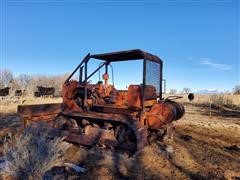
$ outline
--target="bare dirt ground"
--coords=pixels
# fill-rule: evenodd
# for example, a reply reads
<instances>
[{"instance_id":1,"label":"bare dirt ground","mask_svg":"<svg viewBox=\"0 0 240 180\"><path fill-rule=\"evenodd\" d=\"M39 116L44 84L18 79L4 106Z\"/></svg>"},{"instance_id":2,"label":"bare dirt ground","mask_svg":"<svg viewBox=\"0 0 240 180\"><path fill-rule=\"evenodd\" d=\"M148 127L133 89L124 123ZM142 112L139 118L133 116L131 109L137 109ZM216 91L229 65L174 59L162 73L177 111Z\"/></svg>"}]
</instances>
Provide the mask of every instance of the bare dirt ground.
<instances>
[{"instance_id":1,"label":"bare dirt ground","mask_svg":"<svg viewBox=\"0 0 240 180\"><path fill-rule=\"evenodd\" d=\"M157 142L145 147L141 153L136 157L129 157L123 154L97 148L88 149L73 145L69 149L65 155L66 162L74 163L86 169L85 173L75 174L77 173L71 173L67 175L55 175L61 179L65 178L72 179L159 179L240 179L240 113L233 116L227 116L221 113L217 110L212 110L211 117L209 114L209 108L188 104L185 106L186 112L185 117L174 123L175 127L174 135L172 139L166 139L162 142ZM9 129L14 132L18 130L20 123L16 113L16 104L0 105L0 112L1 116L0 123L0 136L3 136ZM35 99L24 102L26 103L61 102L61 99ZM2 149L3 145L0 145L0 156L3 156Z\"/></svg>"}]
</instances>

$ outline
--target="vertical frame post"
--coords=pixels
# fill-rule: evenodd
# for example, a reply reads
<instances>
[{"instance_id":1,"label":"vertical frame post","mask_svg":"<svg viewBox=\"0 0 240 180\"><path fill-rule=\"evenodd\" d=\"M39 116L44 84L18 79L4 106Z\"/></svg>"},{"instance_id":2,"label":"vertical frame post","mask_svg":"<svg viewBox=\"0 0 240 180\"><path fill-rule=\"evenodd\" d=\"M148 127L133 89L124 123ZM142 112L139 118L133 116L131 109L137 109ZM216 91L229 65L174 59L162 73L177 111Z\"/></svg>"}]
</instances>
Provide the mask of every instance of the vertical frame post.
<instances>
[{"instance_id":1,"label":"vertical frame post","mask_svg":"<svg viewBox=\"0 0 240 180\"><path fill-rule=\"evenodd\" d=\"M105 68L105 74L108 74L108 67L109 63L106 63Z\"/></svg>"},{"instance_id":2,"label":"vertical frame post","mask_svg":"<svg viewBox=\"0 0 240 180\"><path fill-rule=\"evenodd\" d=\"M142 111L144 114L145 110L145 92L146 78L146 61L148 60L144 59L143 60L143 77L142 92Z\"/></svg>"},{"instance_id":3,"label":"vertical frame post","mask_svg":"<svg viewBox=\"0 0 240 180\"><path fill-rule=\"evenodd\" d=\"M82 81L83 69L83 67L82 65L79 69L79 82L81 85Z\"/></svg>"},{"instance_id":4,"label":"vertical frame post","mask_svg":"<svg viewBox=\"0 0 240 180\"><path fill-rule=\"evenodd\" d=\"M85 76L84 79L84 107L86 105L87 95L87 67L88 61L89 59L85 61L84 69L85 67L84 71L85 69L84 76Z\"/></svg>"},{"instance_id":5,"label":"vertical frame post","mask_svg":"<svg viewBox=\"0 0 240 180\"><path fill-rule=\"evenodd\" d=\"M86 57L85 55L85 57L82 61L75 69L71 74L66 80L65 83L67 83L76 72L82 65L82 64L90 59L90 52L89 55L88 53Z\"/></svg>"},{"instance_id":6,"label":"vertical frame post","mask_svg":"<svg viewBox=\"0 0 240 180\"><path fill-rule=\"evenodd\" d=\"M163 75L163 71L162 73L163 69L163 63L161 60L160 65L160 78L159 76L160 80L160 84L159 91L159 97L161 101L162 99L162 87Z\"/></svg>"}]
</instances>

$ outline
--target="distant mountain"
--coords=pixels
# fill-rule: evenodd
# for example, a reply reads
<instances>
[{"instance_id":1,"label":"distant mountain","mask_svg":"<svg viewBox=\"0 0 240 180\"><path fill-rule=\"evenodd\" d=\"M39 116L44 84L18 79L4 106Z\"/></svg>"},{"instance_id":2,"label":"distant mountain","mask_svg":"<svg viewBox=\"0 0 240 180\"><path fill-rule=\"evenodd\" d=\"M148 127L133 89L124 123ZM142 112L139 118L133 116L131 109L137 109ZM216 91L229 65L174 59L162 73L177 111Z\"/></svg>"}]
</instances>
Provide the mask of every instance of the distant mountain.
<instances>
[{"instance_id":1,"label":"distant mountain","mask_svg":"<svg viewBox=\"0 0 240 180\"><path fill-rule=\"evenodd\" d=\"M210 90L205 89L195 92L195 94L223 94L224 92L216 89L214 90Z\"/></svg>"}]
</instances>

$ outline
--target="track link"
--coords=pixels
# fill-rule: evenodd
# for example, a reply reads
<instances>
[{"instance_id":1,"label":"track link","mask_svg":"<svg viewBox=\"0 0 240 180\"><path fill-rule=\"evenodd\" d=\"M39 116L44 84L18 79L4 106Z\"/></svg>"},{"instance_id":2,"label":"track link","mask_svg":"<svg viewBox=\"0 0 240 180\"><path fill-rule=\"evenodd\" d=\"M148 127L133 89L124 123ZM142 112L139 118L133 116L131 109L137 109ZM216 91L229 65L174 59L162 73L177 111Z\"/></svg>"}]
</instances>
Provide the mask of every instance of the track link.
<instances>
[{"instance_id":1,"label":"track link","mask_svg":"<svg viewBox=\"0 0 240 180\"><path fill-rule=\"evenodd\" d=\"M124 116L116 114L90 113L83 112L85 113L62 113L58 115L54 122L54 128L60 129L65 136L67 141L89 147L92 147L97 145L103 147L103 146L108 148L125 152L129 154L129 155L133 155L142 150L147 143L148 132L146 128L139 123L136 119L132 119L130 116Z\"/></svg>"}]
</instances>

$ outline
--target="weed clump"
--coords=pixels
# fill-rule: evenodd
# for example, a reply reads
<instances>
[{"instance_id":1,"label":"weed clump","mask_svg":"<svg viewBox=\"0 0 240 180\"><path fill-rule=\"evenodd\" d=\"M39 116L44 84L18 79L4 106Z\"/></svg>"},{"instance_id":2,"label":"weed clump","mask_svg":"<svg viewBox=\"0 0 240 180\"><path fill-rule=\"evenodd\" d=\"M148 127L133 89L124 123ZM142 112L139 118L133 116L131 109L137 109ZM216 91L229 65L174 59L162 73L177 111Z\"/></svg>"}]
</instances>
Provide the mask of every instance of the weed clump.
<instances>
[{"instance_id":1,"label":"weed clump","mask_svg":"<svg viewBox=\"0 0 240 180\"><path fill-rule=\"evenodd\" d=\"M233 103L232 99L231 99L224 95L211 95L210 98L211 104L212 104L217 107L223 107L221 106L229 107L229 108L233 107Z\"/></svg>"},{"instance_id":2,"label":"weed clump","mask_svg":"<svg viewBox=\"0 0 240 180\"><path fill-rule=\"evenodd\" d=\"M4 145L4 156L3 158L5 162L5 166L1 169L0 173L0 177L9 177L25 179L32 179L34 176L34 179L41 179L46 171L57 165L61 165L64 160L63 156L66 151L69 147L69 143L63 141L61 137L59 137L57 131L47 129L42 127L33 127L29 126L31 127L26 128L23 134L18 137L8 144Z\"/></svg>"}]
</instances>

